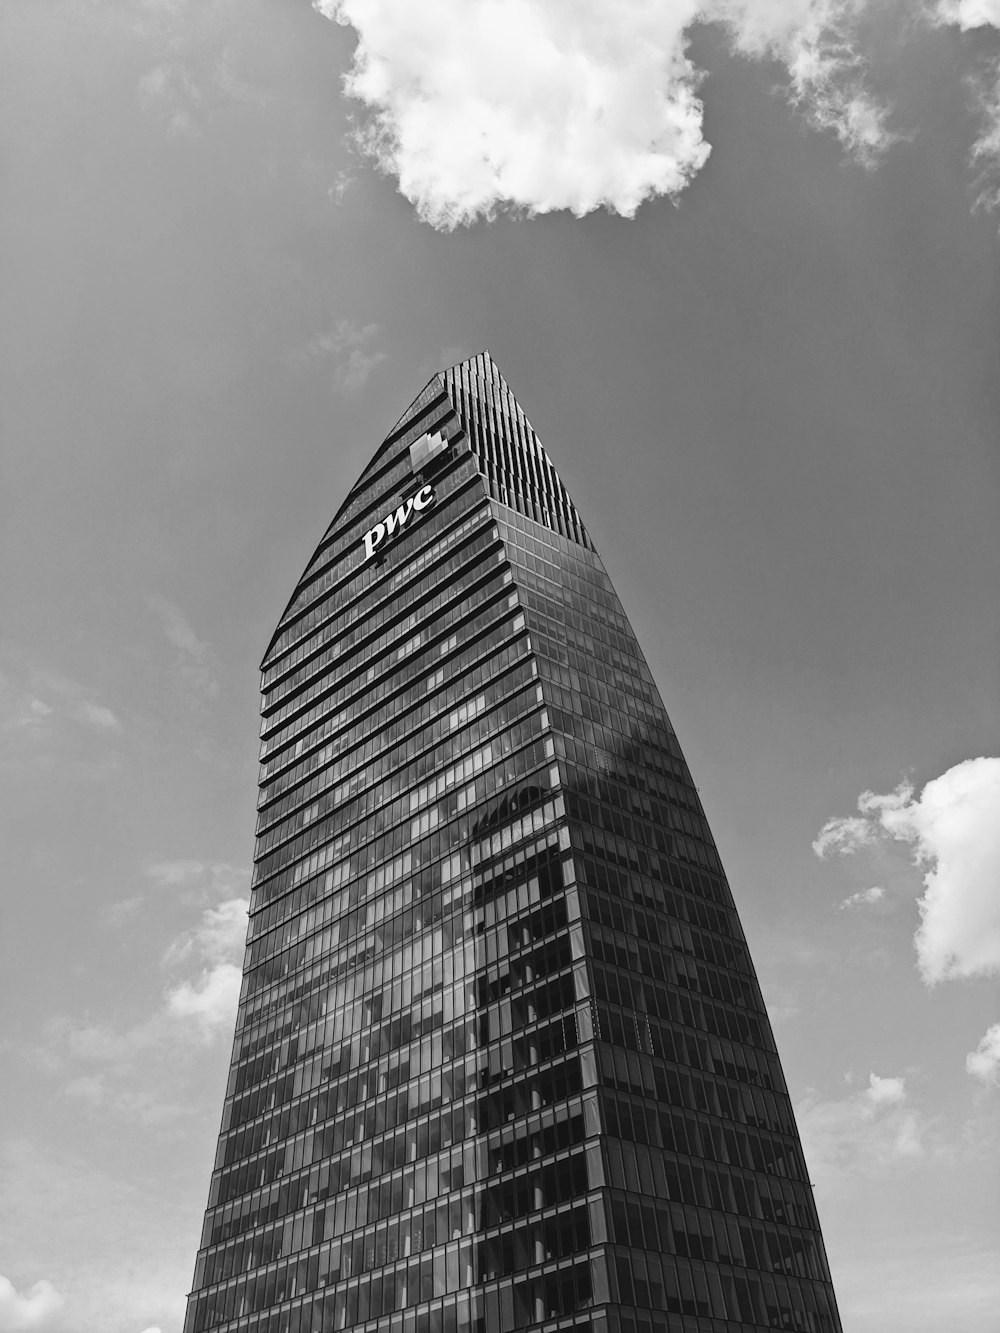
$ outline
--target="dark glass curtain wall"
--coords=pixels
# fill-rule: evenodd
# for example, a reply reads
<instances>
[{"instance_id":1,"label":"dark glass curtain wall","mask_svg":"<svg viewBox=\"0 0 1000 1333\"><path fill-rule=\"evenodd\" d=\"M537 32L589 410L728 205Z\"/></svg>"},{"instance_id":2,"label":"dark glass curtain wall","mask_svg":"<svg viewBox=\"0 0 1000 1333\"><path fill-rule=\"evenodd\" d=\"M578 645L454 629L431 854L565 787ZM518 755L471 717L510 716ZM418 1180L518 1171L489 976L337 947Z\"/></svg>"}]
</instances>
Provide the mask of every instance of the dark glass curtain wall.
<instances>
[{"instance_id":1,"label":"dark glass curtain wall","mask_svg":"<svg viewBox=\"0 0 1000 1333\"><path fill-rule=\"evenodd\" d=\"M380 447L327 532L296 589L264 659L259 819L244 978L221 1132L184 1333L329 1333L506 1333L531 1327L620 1333L724 1333L765 1328L840 1333L816 1212L774 1041L728 885L686 763L634 635L570 497L492 360L484 354L434 377Z\"/></svg>"}]
</instances>

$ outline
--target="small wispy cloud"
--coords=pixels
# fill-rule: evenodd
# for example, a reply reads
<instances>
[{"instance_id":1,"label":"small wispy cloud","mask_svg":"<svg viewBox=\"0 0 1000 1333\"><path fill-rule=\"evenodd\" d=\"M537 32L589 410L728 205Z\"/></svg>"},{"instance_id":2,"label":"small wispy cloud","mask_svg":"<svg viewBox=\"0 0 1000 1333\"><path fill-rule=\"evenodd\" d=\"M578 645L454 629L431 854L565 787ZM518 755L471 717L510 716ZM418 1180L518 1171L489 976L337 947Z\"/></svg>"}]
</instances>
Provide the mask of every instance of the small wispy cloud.
<instances>
[{"instance_id":1,"label":"small wispy cloud","mask_svg":"<svg viewBox=\"0 0 1000 1333\"><path fill-rule=\"evenodd\" d=\"M136 85L140 105L144 110L157 116L164 124L170 135L190 138L199 137L202 132L199 113L202 101L202 93L191 72L181 63L171 62L158 65L143 74Z\"/></svg>"},{"instance_id":2,"label":"small wispy cloud","mask_svg":"<svg viewBox=\"0 0 1000 1333\"><path fill-rule=\"evenodd\" d=\"M86 725L99 729L115 731L120 729L121 724L116 716L110 708L87 700L81 700L78 705L75 714L78 719Z\"/></svg>"},{"instance_id":3,"label":"small wispy cloud","mask_svg":"<svg viewBox=\"0 0 1000 1333\"><path fill-rule=\"evenodd\" d=\"M995 50L981 57L977 67L966 75L966 84L980 124L980 131L970 151L970 159L977 176L978 193L976 202L981 208L996 209L1000 204L1000 54ZM934 14L939 24L954 26L964 33L989 28L1000 33L1000 0L939 0Z\"/></svg>"},{"instance_id":4,"label":"small wispy cloud","mask_svg":"<svg viewBox=\"0 0 1000 1333\"><path fill-rule=\"evenodd\" d=\"M334 204L341 205L344 201L349 191L355 183L356 177L354 173L348 169L340 169L336 174L333 183L328 189L327 194Z\"/></svg>"},{"instance_id":5,"label":"small wispy cloud","mask_svg":"<svg viewBox=\"0 0 1000 1333\"><path fill-rule=\"evenodd\" d=\"M145 875L157 888L182 891L187 901L203 901L207 898L230 897L234 896L236 889L247 881L249 874L248 869L225 862L206 861L191 858L150 862L145 869Z\"/></svg>"},{"instance_id":6,"label":"small wispy cloud","mask_svg":"<svg viewBox=\"0 0 1000 1333\"><path fill-rule=\"evenodd\" d=\"M126 1023L102 1021L89 1015L63 1015L48 1022L45 1041L28 1053L36 1065L62 1081L61 1094L82 1106L152 1125L188 1115L191 1108L175 1091L177 1076L211 1042L232 1029L239 996L249 900L232 892L236 883L246 884L247 871L225 864L189 859L152 863L146 875L176 912L178 904L190 922L161 952L162 980L147 989L146 1002L131 1006L145 1015Z\"/></svg>"},{"instance_id":7,"label":"small wispy cloud","mask_svg":"<svg viewBox=\"0 0 1000 1333\"><path fill-rule=\"evenodd\" d=\"M987 1030L974 1051L968 1054L965 1063L967 1072L988 1085L1000 1085L1000 1023L995 1023Z\"/></svg>"},{"instance_id":8,"label":"small wispy cloud","mask_svg":"<svg viewBox=\"0 0 1000 1333\"><path fill-rule=\"evenodd\" d=\"M800 1011L800 1000L799 991L796 986L783 985L772 981L762 985L767 1012L772 1025L779 1026L797 1017Z\"/></svg>"},{"instance_id":9,"label":"small wispy cloud","mask_svg":"<svg viewBox=\"0 0 1000 1333\"><path fill-rule=\"evenodd\" d=\"M194 960L201 966L197 976L181 982L170 989L167 996L167 1010L173 1017L193 1022L203 1037L210 1038L220 1029L234 1021L242 981L241 958L246 935L249 898L230 899L205 911L196 927L171 945L166 956L166 962L173 964Z\"/></svg>"},{"instance_id":10,"label":"small wispy cloud","mask_svg":"<svg viewBox=\"0 0 1000 1333\"><path fill-rule=\"evenodd\" d=\"M823 1099L808 1093L796 1108L796 1116L811 1177L819 1184L832 1190L842 1190L862 1179L871 1179L925 1155L930 1124L921 1113L910 1106L905 1078L901 1076L884 1077L871 1071L866 1087L843 1098Z\"/></svg>"},{"instance_id":11,"label":"small wispy cloud","mask_svg":"<svg viewBox=\"0 0 1000 1333\"><path fill-rule=\"evenodd\" d=\"M171 965L183 962L194 956L211 963L225 962L236 956L244 941L247 923L248 899L244 897L230 899L204 911L197 926L173 942L165 953L165 961Z\"/></svg>"},{"instance_id":12,"label":"small wispy cloud","mask_svg":"<svg viewBox=\"0 0 1000 1333\"><path fill-rule=\"evenodd\" d=\"M833 853L850 854L874 845L877 840L877 834L867 819L851 816L830 818L824 825L818 836L812 843L812 848L816 856L822 859Z\"/></svg>"},{"instance_id":13,"label":"small wispy cloud","mask_svg":"<svg viewBox=\"0 0 1000 1333\"><path fill-rule=\"evenodd\" d=\"M900 137L889 127L890 111L870 87L867 60L858 31L869 0L809 0L793 4L775 4L766 0L718 0L705 6L706 17L718 19L729 31L734 48L743 55L777 60L787 70L787 94L791 103L818 129L832 133L848 153L869 167Z\"/></svg>"},{"instance_id":14,"label":"small wispy cloud","mask_svg":"<svg viewBox=\"0 0 1000 1333\"><path fill-rule=\"evenodd\" d=\"M112 709L97 699L95 690L77 681L52 671L22 665L20 669L0 672L0 725L13 729L49 732L66 721L92 731L113 733L122 730L122 724Z\"/></svg>"},{"instance_id":15,"label":"small wispy cloud","mask_svg":"<svg viewBox=\"0 0 1000 1333\"><path fill-rule=\"evenodd\" d=\"M347 397L361 390L373 371L387 359L387 354L376 344L381 332L378 324L357 325L345 319L339 321L331 330L315 336L303 346L287 354L285 360L292 369L301 370L317 363L328 365L334 389Z\"/></svg>"},{"instance_id":16,"label":"small wispy cloud","mask_svg":"<svg viewBox=\"0 0 1000 1333\"><path fill-rule=\"evenodd\" d=\"M77 1061L99 1065L118 1065L130 1062L134 1057L159 1045L163 1035L162 1025L157 1015L152 1015L127 1027L115 1027L79 1018L57 1017L48 1024L49 1050L56 1058L54 1067L59 1068L62 1056Z\"/></svg>"},{"instance_id":17,"label":"small wispy cloud","mask_svg":"<svg viewBox=\"0 0 1000 1333\"><path fill-rule=\"evenodd\" d=\"M184 982L169 993L168 1002L170 1012L179 1019L192 1021L204 1038L210 1038L222 1029L231 1029L235 1019L242 978L241 969L234 964L221 963L203 971L194 982Z\"/></svg>"},{"instance_id":18,"label":"small wispy cloud","mask_svg":"<svg viewBox=\"0 0 1000 1333\"><path fill-rule=\"evenodd\" d=\"M106 1070L98 1074L72 1078L62 1089L63 1096L105 1116L112 1114L136 1124L155 1126L175 1122L188 1114L190 1109L177 1099L165 1096L160 1087L151 1085L147 1077L135 1078L135 1086L130 1086L131 1079L119 1070Z\"/></svg>"},{"instance_id":19,"label":"small wispy cloud","mask_svg":"<svg viewBox=\"0 0 1000 1333\"><path fill-rule=\"evenodd\" d=\"M168 599L158 595L150 595L147 600L149 606L159 618L166 638L171 645L187 655L197 659L203 658L207 651L207 644L199 638L179 607Z\"/></svg>"},{"instance_id":20,"label":"small wispy cloud","mask_svg":"<svg viewBox=\"0 0 1000 1333\"><path fill-rule=\"evenodd\" d=\"M182 610L172 601L158 594L147 596L147 605L159 621L163 633L168 642L176 651L176 668L181 677L201 696L211 699L217 696L220 688L215 657L208 643L200 639Z\"/></svg>"},{"instance_id":21,"label":"small wispy cloud","mask_svg":"<svg viewBox=\"0 0 1000 1333\"><path fill-rule=\"evenodd\" d=\"M842 900L839 904L840 909L850 910L875 905L885 899L885 889L879 886L875 886L859 891Z\"/></svg>"},{"instance_id":22,"label":"small wispy cloud","mask_svg":"<svg viewBox=\"0 0 1000 1333\"><path fill-rule=\"evenodd\" d=\"M41 1329L64 1306L64 1298L49 1280L41 1279L19 1292L7 1277L0 1275L0 1332L5 1333L19 1333L23 1330Z\"/></svg>"},{"instance_id":23,"label":"small wispy cloud","mask_svg":"<svg viewBox=\"0 0 1000 1333\"><path fill-rule=\"evenodd\" d=\"M265 107L272 101L270 94L262 87L248 78L240 71L238 53L232 45L227 45L221 53L215 65L213 76L213 82L218 91L231 101L257 107Z\"/></svg>"},{"instance_id":24,"label":"small wispy cloud","mask_svg":"<svg viewBox=\"0 0 1000 1333\"><path fill-rule=\"evenodd\" d=\"M133 17L132 27L158 54L168 50L171 58L159 61L140 76L136 88L139 105L146 114L160 122L172 137L195 139L205 136L217 115L226 108L264 108L273 100L269 91L247 75L241 64L240 50L231 38L238 30L235 24L235 5L218 2L208 5L196 0L143 0L141 17Z\"/></svg>"},{"instance_id":25,"label":"small wispy cloud","mask_svg":"<svg viewBox=\"0 0 1000 1333\"><path fill-rule=\"evenodd\" d=\"M989 976L1000 970L1000 758L981 757L962 762L926 784L919 797L908 780L886 795L865 791L857 798L860 815L828 820L812 848L820 858L834 852L848 854L892 840L909 845L913 863L923 871L924 892L919 901L920 923L914 938L919 971L928 986L945 980Z\"/></svg>"}]
</instances>

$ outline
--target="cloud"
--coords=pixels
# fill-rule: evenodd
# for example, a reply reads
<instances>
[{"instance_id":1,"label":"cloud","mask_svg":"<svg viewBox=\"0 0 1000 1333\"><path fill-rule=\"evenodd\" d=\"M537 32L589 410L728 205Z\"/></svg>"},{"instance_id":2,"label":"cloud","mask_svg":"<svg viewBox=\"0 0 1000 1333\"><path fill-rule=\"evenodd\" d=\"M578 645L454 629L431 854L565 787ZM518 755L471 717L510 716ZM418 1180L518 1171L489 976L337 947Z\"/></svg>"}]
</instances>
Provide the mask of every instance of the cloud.
<instances>
[{"instance_id":1,"label":"cloud","mask_svg":"<svg viewBox=\"0 0 1000 1333\"><path fill-rule=\"evenodd\" d=\"M65 1300L48 1280L42 1279L19 1293L8 1278L0 1275L0 1333L17 1333L21 1330L41 1329L50 1318L62 1308Z\"/></svg>"},{"instance_id":2,"label":"cloud","mask_svg":"<svg viewBox=\"0 0 1000 1333\"><path fill-rule=\"evenodd\" d=\"M158 889L181 889L190 900L203 900L209 896L232 895L238 886L246 882L249 876L247 869L224 862L205 862L200 859L181 859L151 862L144 872Z\"/></svg>"},{"instance_id":3,"label":"cloud","mask_svg":"<svg viewBox=\"0 0 1000 1333\"><path fill-rule=\"evenodd\" d=\"M199 659L203 657L207 651L207 644L199 639L180 609L174 603L163 597L153 594L147 600L149 606L159 618L166 638L175 648L189 656Z\"/></svg>"},{"instance_id":4,"label":"cloud","mask_svg":"<svg viewBox=\"0 0 1000 1333\"><path fill-rule=\"evenodd\" d=\"M122 725L114 712L108 707L95 701L92 697L93 691L71 680L44 672L38 679L56 702L48 706L47 716L52 713L62 713L80 725L101 731L119 731Z\"/></svg>"},{"instance_id":5,"label":"cloud","mask_svg":"<svg viewBox=\"0 0 1000 1333\"><path fill-rule=\"evenodd\" d=\"M70 1126L55 1133L40 1115L34 1139L6 1138L0 1142L0 1248L7 1257L6 1272L35 1276L41 1247L50 1255L47 1273L65 1305L36 1327L40 1333L58 1328L69 1333L121 1333L157 1326L180 1331L184 1318L185 1292L190 1284L195 1220L189 1182L190 1164L204 1153L204 1130L193 1125L188 1133L175 1127L168 1135L152 1136L146 1127L130 1121L114 1125L111 1153L99 1153L89 1137L77 1152ZM189 1090L190 1099L210 1116L213 1108L200 1082ZM13 1328L0 1317L0 1333Z\"/></svg>"},{"instance_id":6,"label":"cloud","mask_svg":"<svg viewBox=\"0 0 1000 1333\"><path fill-rule=\"evenodd\" d=\"M191 1113L191 1104L177 1093L177 1072L218 1036L232 1031L242 978L241 966L247 929L248 898L232 896L232 881L237 874L245 881L246 873L224 864L214 865L191 860L161 863L153 868L161 882L172 887L183 886L186 892L172 901L191 905L211 889L227 888L230 896L201 909L194 924L179 933L161 956L166 975L157 997L150 986L146 1015L126 1024L85 1015L56 1017L47 1026L47 1041L29 1054L36 1065L63 1080L62 1094L84 1107L117 1114L146 1125L175 1120Z\"/></svg>"},{"instance_id":7,"label":"cloud","mask_svg":"<svg viewBox=\"0 0 1000 1333\"><path fill-rule=\"evenodd\" d=\"M356 178L353 172L348 169L340 169L336 174L333 184L329 187L327 193L329 198L337 205L343 204L346 196L354 184Z\"/></svg>"},{"instance_id":8,"label":"cloud","mask_svg":"<svg viewBox=\"0 0 1000 1333\"><path fill-rule=\"evenodd\" d=\"M111 708L95 700L95 690L75 680L50 671L22 664L15 666L12 673L0 673L0 722L5 727L39 735L54 735L61 722L66 720L92 731L117 732L121 730L121 722Z\"/></svg>"},{"instance_id":9,"label":"cloud","mask_svg":"<svg viewBox=\"0 0 1000 1333\"><path fill-rule=\"evenodd\" d=\"M169 134L184 137L198 137L202 132L198 116L202 95L190 71L176 61L159 65L145 73L138 81L137 88L140 104L144 110L156 114L166 125Z\"/></svg>"},{"instance_id":10,"label":"cloud","mask_svg":"<svg viewBox=\"0 0 1000 1333\"><path fill-rule=\"evenodd\" d=\"M129 1026L87 1018L56 1017L47 1026L47 1043L33 1053L35 1062L50 1073L64 1078L60 1093L80 1105L106 1115L110 1113L147 1126L177 1120L191 1114L191 1104L177 1093L177 1079L188 1056L203 1048L217 1030L200 1017L172 1009L171 994L186 984L183 980L163 990L157 1008Z\"/></svg>"},{"instance_id":11,"label":"cloud","mask_svg":"<svg viewBox=\"0 0 1000 1333\"><path fill-rule=\"evenodd\" d=\"M242 971L237 961L241 959L246 936L249 902L248 898L234 898L204 912L197 927L168 949L167 962L174 962L197 958L202 965L198 978L183 981L167 992L167 1012L175 1018L191 1021L202 1037L208 1039L233 1024L241 987Z\"/></svg>"},{"instance_id":12,"label":"cloud","mask_svg":"<svg viewBox=\"0 0 1000 1333\"><path fill-rule=\"evenodd\" d=\"M260 107L268 105L272 99L264 89L251 82L239 73L237 53L232 46L225 46L216 64L214 72L214 84L218 90L233 102Z\"/></svg>"},{"instance_id":13,"label":"cloud","mask_svg":"<svg viewBox=\"0 0 1000 1333\"><path fill-rule=\"evenodd\" d=\"M940 0L938 11L939 19L943 22L957 25L964 31L990 25L1000 27L1000 0Z\"/></svg>"},{"instance_id":14,"label":"cloud","mask_svg":"<svg viewBox=\"0 0 1000 1333\"><path fill-rule=\"evenodd\" d=\"M203 972L195 983L185 982L169 993L168 1006L171 1013L179 1018L193 1020L206 1038L211 1037L223 1027L228 1028L233 1024L239 999L242 976L240 968L232 964L219 964Z\"/></svg>"},{"instance_id":15,"label":"cloud","mask_svg":"<svg viewBox=\"0 0 1000 1333\"><path fill-rule=\"evenodd\" d=\"M851 854L861 849L873 846L877 840L876 833L867 819L852 816L847 817L833 817L826 822L817 838L812 844L813 852L821 859L832 853Z\"/></svg>"},{"instance_id":16,"label":"cloud","mask_svg":"<svg viewBox=\"0 0 1000 1333\"><path fill-rule=\"evenodd\" d=\"M972 163L979 170L978 183L977 206L991 211L1000 206L1000 186L996 179L1000 158L1000 68L991 77L985 77L973 82L983 128L972 147L970 155Z\"/></svg>"},{"instance_id":17,"label":"cloud","mask_svg":"<svg viewBox=\"0 0 1000 1333\"><path fill-rule=\"evenodd\" d=\"M811 1178L830 1189L838 1189L859 1181L882 1175L924 1155L929 1127L925 1117L909 1106L905 1078L880 1076L872 1072L865 1088L844 1098L824 1100L808 1093L795 1111Z\"/></svg>"},{"instance_id":18,"label":"cloud","mask_svg":"<svg viewBox=\"0 0 1000 1333\"><path fill-rule=\"evenodd\" d=\"M861 817L829 820L812 847L820 857L833 850L846 854L888 839L909 843L914 863L924 870L924 892L919 902L921 921L914 938L919 971L929 986L944 980L987 976L1000 971L1000 758L982 757L962 762L926 784L918 798L911 783L903 782L894 791L883 796L867 790L857 799Z\"/></svg>"},{"instance_id":19,"label":"cloud","mask_svg":"<svg viewBox=\"0 0 1000 1333\"><path fill-rule=\"evenodd\" d=\"M427 222L445 229L489 215L505 204L537 214L565 208L579 216L603 206L630 217L647 197L678 194L706 161L709 150L701 135L701 106L695 94L697 76L685 53L685 30L698 14L693 0L665 4L642 0L624 7L606 0L512 0L502 5L486 0L431 0L417 7L405 0L315 0L314 7L325 16L355 29L359 40L345 90L372 110L364 145Z\"/></svg>"},{"instance_id":20,"label":"cloud","mask_svg":"<svg viewBox=\"0 0 1000 1333\"><path fill-rule=\"evenodd\" d=\"M968 85L980 119L982 128L970 152L971 161L979 172L977 205L987 208L1000 206L1000 186L997 182L997 171L1000 166L1000 59L993 52L968 79ZM963 33L989 27L1000 29L1000 0L939 0L936 12L938 23L957 26Z\"/></svg>"},{"instance_id":21,"label":"cloud","mask_svg":"<svg viewBox=\"0 0 1000 1333\"><path fill-rule=\"evenodd\" d=\"M816 127L833 132L848 151L869 162L891 142L885 110L866 86L865 63L855 35L866 0L633 0L627 5L607 0L433 0L416 7L408 0L313 0L316 11L356 32L358 42L344 91L370 109L360 143L429 223L445 230L489 216L503 206L533 214L565 209L580 216L602 207L630 218L644 201L660 196L677 197L704 165L711 151L702 134L701 75L686 54L690 33L696 23L717 23L741 55L778 61L785 67L787 97Z\"/></svg>"},{"instance_id":22,"label":"cloud","mask_svg":"<svg viewBox=\"0 0 1000 1333\"><path fill-rule=\"evenodd\" d=\"M121 724L110 708L84 700L79 703L76 715L78 720L89 726L106 730L119 730Z\"/></svg>"},{"instance_id":23,"label":"cloud","mask_svg":"<svg viewBox=\"0 0 1000 1333\"><path fill-rule=\"evenodd\" d=\"M241 56L232 39L239 39L238 8L234 0L193 0L144 0L141 6L132 6L130 29L159 55L169 51L170 58L158 62L138 79L137 96L143 111L162 122L169 135L193 140L203 137L222 109L265 107L273 100L269 91L247 78L241 67Z\"/></svg>"},{"instance_id":24,"label":"cloud","mask_svg":"<svg viewBox=\"0 0 1000 1333\"><path fill-rule=\"evenodd\" d=\"M876 885L871 888L854 893L840 902L839 907L843 909L852 910L856 908L873 905L884 900L885 896L885 889Z\"/></svg>"},{"instance_id":25,"label":"cloud","mask_svg":"<svg viewBox=\"0 0 1000 1333\"><path fill-rule=\"evenodd\" d=\"M789 99L817 128L832 132L845 149L868 166L898 137L888 128L888 111L866 84L866 61L855 32L868 0L719 0L709 7L709 15L721 19L730 32L735 49L745 55L776 59L787 69Z\"/></svg>"},{"instance_id":26,"label":"cloud","mask_svg":"<svg viewBox=\"0 0 1000 1333\"><path fill-rule=\"evenodd\" d=\"M177 654L176 669L183 679L199 694L207 698L215 698L219 692L214 655L209 645L199 638L181 609L167 598L155 594L147 597L147 605L159 621L164 635Z\"/></svg>"},{"instance_id":27,"label":"cloud","mask_svg":"<svg viewBox=\"0 0 1000 1333\"><path fill-rule=\"evenodd\" d=\"M300 369L318 361L331 361L334 389L348 396L359 391L375 368L387 359L387 354L373 344L380 333L379 325L372 323L360 327L347 320L340 320L332 331L315 336L302 348L288 354L285 362L294 369Z\"/></svg>"},{"instance_id":28,"label":"cloud","mask_svg":"<svg viewBox=\"0 0 1000 1333\"><path fill-rule=\"evenodd\" d=\"M150 1126L174 1122L190 1113L190 1108L181 1101L164 1096L162 1090L147 1085L129 1086L129 1081L135 1075L123 1076L120 1071L98 1075L84 1076L73 1079L62 1088L62 1095L106 1114L111 1112L136 1124Z\"/></svg>"},{"instance_id":29,"label":"cloud","mask_svg":"<svg viewBox=\"0 0 1000 1333\"><path fill-rule=\"evenodd\" d=\"M975 1051L969 1053L966 1057L966 1069L968 1073L988 1084L1000 1085L1000 1022L991 1026L980 1041Z\"/></svg>"},{"instance_id":30,"label":"cloud","mask_svg":"<svg viewBox=\"0 0 1000 1333\"><path fill-rule=\"evenodd\" d=\"M905 1098L905 1079L901 1077L881 1077L872 1072L869 1076L869 1086L864 1095L873 1106L892 1105L900 1104Z\"/></svg>"},{"instance_id":31,"label":"cloud","mask_svg":"<svg viewBox=\"0 0 1000 1333\"><path fill-rule=\"evenodd\" d=\"M81 1019L55 1018L48 1027L50 1040L58 1051L76 1061L109 1065L130 1063L137 1055L160 1045L163 1037L163 1026L158 1016L153 1016L126 1028L115 1028ZM93 1101L97 1094L97 1087L80 1085L73 1094Z\"/></svg>"},{"instance_id":32,"label":"cloud","mask_svg":"<svg viewBox=\"0 0 1000 1333\"><path fill-rule=\"evenodd\" d=\"M210 964L229 961L238 955L245 941L249 901L246 897L231 899L204 911L197 927L173 943L165 954L168 965L197 957Z\"/></svg>"},{"instance_id":33,"label":"cloud","mask_svg":"<svg viewBox=\"0 0 1000 1333\"><path fill-rule=\"evenodd\" d=\"M73 1080L63 1088L64 1095L95 1105L99 1104L105 1099L106 1089L104 1080L99 1076L82 1076Z\"/></svg>"},{"instance_id":34,"label":"cloud","mask_svg":"<svg viewBox=\"0 0 1000 1333\"><path fill-rule=\"evenodd\" d=\"M772 981L763 984L762 989L770 1022L776 1027L797 1017L800 1011L800 998L798 988L790 985L783 985Z\"/></svg>"}]
</instances>

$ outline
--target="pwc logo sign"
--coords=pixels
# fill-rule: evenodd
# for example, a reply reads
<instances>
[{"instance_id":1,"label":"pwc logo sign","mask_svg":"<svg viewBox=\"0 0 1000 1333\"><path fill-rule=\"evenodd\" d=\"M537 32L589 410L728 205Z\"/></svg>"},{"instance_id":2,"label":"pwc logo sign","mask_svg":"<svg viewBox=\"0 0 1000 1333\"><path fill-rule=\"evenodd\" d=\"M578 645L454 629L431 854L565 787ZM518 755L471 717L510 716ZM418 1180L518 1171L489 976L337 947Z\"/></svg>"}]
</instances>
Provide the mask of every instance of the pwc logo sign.
<instances>
[{"instance_id":1,"label":"pwc logo sign","mask_svg":"<svg viewBox=\"0 0 1000 1333\"><path fill-rule=\"evenodd\" d=\"M433 487L427 483L394 511L375 524L363 537L364 553L364 561L369 560L384 541L393 537L406 526L414 514L424 511L434 503L435 495Z\"/></svg>"}]
</instances>

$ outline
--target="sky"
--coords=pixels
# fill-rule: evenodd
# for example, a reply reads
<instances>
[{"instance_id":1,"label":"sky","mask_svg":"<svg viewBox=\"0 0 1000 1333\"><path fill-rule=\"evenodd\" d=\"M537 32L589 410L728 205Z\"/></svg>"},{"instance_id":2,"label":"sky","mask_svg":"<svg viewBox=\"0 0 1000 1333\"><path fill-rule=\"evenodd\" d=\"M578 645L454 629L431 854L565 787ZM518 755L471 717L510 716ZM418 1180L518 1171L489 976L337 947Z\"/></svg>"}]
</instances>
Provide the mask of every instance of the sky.
<instances>
[{"instance_id":1,"label":"sky","mask_svg":"<svg viewBox=\"0 0 1000 1333\"><path fill-rule=\"evenodd\" d=\"M0 11L0 381L0 771L3 844L0 1333L179 1333L205 1206L229 1058L253 843L260 659L300 571L373 449L436 368L489 347L573 494L642 642L702 794L757 965L803 1137L846 1333L985 1333L996 1328L1000 1045L1000 691L996 591L1000 574L1000 234L1000 4L995 0L423 0L6 0Z\"/></svg>"}]
</instances>

